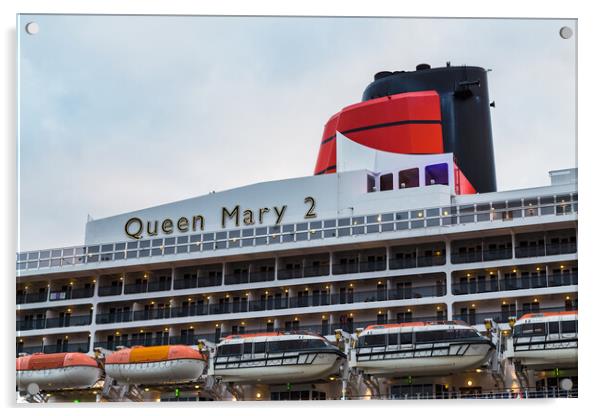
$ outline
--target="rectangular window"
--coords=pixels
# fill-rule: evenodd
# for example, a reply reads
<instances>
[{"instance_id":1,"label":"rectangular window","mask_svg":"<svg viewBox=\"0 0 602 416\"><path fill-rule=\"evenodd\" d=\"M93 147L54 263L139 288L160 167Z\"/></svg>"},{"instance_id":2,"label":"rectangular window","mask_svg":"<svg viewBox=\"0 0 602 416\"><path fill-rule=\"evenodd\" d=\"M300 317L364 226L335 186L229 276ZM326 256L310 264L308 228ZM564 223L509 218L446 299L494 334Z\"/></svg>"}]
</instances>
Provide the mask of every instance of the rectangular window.
<instances>
[{"instance_id":1,"label":"rectangular window","mask_svg":"<svg viewBox=\"0 0 602 416\"><path fill-rule=\"evenodd\" d=\"M393 188L393 175L394 174L390 173L389 174L385 174L380 176L380 191L385 191L392 190Z\"/></svg>"},{"instance_id":2,"label":"rectangular window","mask_svg":"<svg viewBox=\"0 0 602 416\"><path fill-rule=\"evenodd\" d=\"M419 185L419 170L420 169L416 168L411 169L403 170L398 173L399 183L399 189L418 187Z\"/></svg>"}]
</instances>

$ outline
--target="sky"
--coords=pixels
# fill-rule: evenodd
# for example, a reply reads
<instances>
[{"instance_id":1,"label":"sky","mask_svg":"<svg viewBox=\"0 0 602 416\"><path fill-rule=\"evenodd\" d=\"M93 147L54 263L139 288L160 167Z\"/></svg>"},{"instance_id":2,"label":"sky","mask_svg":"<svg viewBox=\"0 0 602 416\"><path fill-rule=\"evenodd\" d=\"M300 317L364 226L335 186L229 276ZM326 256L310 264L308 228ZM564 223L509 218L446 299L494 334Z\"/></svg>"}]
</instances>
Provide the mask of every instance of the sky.
<instances>
[{"instance_id":1,"label":"sky","mask_svg":"<svg viewBox=\"0 0 602 416\"><path fill-rule=\"evenodd\" d=\"M18 32L18 136L18 251L83 244L87 216L96 219L257 182L312 175L325 121L343 107L360 101L363 90L377 72L385 70L413 70L418 63L482 66L488 69L490 98L496 102L492 117L498 191L549 185L548 171L576 166L576 35L565 41L558 34L563 25L576 29L574 20L440 19L371 18L95 16L21 15ZM25 34L24 26L33 20L40 28L36 35Z\"/></svg>"}]
</instances>

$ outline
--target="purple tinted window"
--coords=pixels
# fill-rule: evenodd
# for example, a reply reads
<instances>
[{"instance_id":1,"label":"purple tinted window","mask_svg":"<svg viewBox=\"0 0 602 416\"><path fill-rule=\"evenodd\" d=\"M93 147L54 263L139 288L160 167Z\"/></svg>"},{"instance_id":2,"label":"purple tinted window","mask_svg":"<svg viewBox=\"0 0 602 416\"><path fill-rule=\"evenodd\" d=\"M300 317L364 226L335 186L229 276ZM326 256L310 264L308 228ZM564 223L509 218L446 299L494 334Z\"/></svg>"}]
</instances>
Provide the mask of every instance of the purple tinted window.
<instances>
[{"instance_id":1,"label":"purple tinted window","mask_svg":"<svg viewBox=\"0 0 602 416\"><path fill-rule=\"evenodd\" d=\"M419 186L419 168L413 168L405 170L399 172L399 189L417 187Z\"/></svg>"},{"instance_id":2,"label":"purple tinted window","mask_svg":"<svg viewBox=\"0 0 602 416\"><path fill-rule=\"evenodd\" d=\"M440 184L447 185L449 184L448 177L448 166L445 162L440 164L430 165L425 168L426 184L427 186L430 185Z\"/></svg>"}]
</instances>

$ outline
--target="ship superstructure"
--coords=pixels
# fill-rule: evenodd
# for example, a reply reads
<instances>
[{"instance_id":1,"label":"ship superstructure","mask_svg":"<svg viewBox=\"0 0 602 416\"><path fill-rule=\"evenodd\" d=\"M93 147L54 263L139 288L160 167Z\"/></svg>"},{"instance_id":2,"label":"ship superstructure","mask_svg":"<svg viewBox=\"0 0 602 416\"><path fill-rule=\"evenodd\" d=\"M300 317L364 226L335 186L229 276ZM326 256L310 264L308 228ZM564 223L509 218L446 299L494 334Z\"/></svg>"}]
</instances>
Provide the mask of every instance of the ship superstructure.
<instances>
[{"instance_id":1,"label":"ship superstructure","mask_svg":"<svg viewBox=\"0 0 602 416\"><path fill-rule=\"evenodd\" d=\"M485 70L469 67L420 68L413 72L379 73L364 94L364 101L339 112L327 123L314 176L256 184L87 222L85 245L17 253L17 354L83 353L95 359L100 370L98 380L86 389L79 385L53 391L21 391L31 399L50 400L262 400L466 397L489 395L494 397L575 395L577 383L576 360L549 361L530 367L517 349L525 334L513 341L524 315L568 311L577 314L577 170L550 171L551 184L535 188L496 192ZM170 374L167 367L182 361L171 357L172 351L198 364L194 369L183 365L174 376L144 379L144 371L123 375L123 369L156 368ZM407 348L415 361L409 364L401 357ZM379 344L365 345L368 336L377 336ZM381 364L386 357L395 357L395 365ZM577 325L571 339L576 352Z\"/></svg>"}]
</instances>

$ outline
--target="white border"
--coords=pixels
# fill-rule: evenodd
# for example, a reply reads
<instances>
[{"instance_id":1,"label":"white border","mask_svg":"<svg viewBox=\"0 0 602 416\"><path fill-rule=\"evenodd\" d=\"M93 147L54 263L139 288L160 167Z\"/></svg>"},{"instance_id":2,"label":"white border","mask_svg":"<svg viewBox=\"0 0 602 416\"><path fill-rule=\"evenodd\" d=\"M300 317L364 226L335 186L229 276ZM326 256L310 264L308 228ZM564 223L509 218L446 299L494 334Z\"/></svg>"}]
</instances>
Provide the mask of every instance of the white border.
<instances>
[{"instance_id":1,"label":"white border","mask_svg":"<svg viewBox=\"0 0 602 416\"><path fill-rule=\"evenodd\" d=\"M0 103L0 121L4 134L1 154L3 201L1 251L3 270L4 324L2 332L1 391L4 406L14 406L14 254L16 250L16 165L15 124L16 82L15 33L16 13L191 14L284 15L492 17L578 18L578 33L579 87L578 96L580 223L579 233L581 330L580 339L579 399L550 401L464 401L460 403L440 402L357 402L312 404L301 402L297 404L237 403L234 407L224 403L214 405L196 404L193 411L203 412L205 408L220 415L250 411L267 414L300 413L306 409L320 408L332 413L339 412L354 414L369 412L376 407L388 412L416 411L421 408L433 413L460 414L483 411L488 414L503 414L526 411L549 414L588 412L601 398L598 391L602 378L600 352L600 331L594 322L602 316L595 306L601 296L600 277L594 266L594 259L599 256L598 230L602 229L596 222L594 212L599 211L601 188L598 183L602 176L596 167L600 164L599 143L602 138L599 127L602 68L600 64L601 17L594 7L596 2L559 1L533 2L511 0L491 2L452 0L399 2L306 0L301 2L261 1L202 2L191 0L114 0L96 1L46 0L0 1L2 29L2 49L1 62L3 99ZM119 404L91 408L80 404L64 407L47 406L43 410L37 406L13 408L10 413L57 415L84 407L86 413L99 414L107 407L119 407ZM134 405L129 407L153 414L165 414L167 405Z\"/></svg>"}]
</instances>

